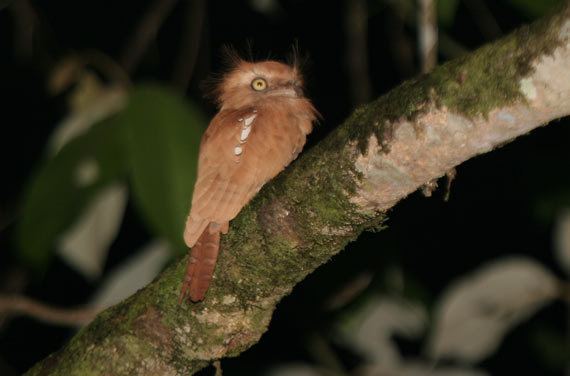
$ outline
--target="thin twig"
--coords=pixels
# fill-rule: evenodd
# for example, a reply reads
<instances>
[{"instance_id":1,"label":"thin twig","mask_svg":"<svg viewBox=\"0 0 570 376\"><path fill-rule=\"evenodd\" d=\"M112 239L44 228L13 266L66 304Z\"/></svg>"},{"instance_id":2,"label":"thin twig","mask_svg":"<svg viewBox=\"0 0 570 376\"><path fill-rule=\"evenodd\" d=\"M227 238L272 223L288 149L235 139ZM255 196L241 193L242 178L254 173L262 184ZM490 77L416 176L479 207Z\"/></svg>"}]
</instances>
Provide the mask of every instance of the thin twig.
<instances>
[{"instance_id":1,"label":"thin twig","mask_svg":"<svg viewBox=\"0 0 570 376\"><path fill-rule=\"evenodd\" d=\"M160 27L177 2L177 0L156 0L149 8L144 16L129 39L120 61L126 71L130 73L135 69L152 40L155 38Z\"/></svg>"},{"instance_id":2,"label":"thin twig","mask_svg":"<svg viewBox=\"0 0 570 376\"><path fill-rule=\"evenodd\" d=\"M347 8L345 25L346 31L346 61L350 82L349 86L351 98L353 105L361 104L369 101L372 91L370 82L368 60L367 31L368 33L368 14L366 0L347 0L346 4Z\"/></svg>"},{"instance_id":3,"label":"thin twig","mask_svg":"<svg viewBox=\"0 0 570 376\"><path fill-rule=\"evenodd\" d=\"M183 92L185 92L191 79L196 63L202 35L203 23L205 18L206 8L204 0L192 0L186 4L186 16L179 57L174 68L172 80L175 85Z\"/></svg>"},{"instance_id":4,"label":"thin twig","mask_svg":"<svg viewBox=\"0 0 570 376\"><path fill-rule=\"evenodd\" d=\"M0 291L5 294L18 294L25 289L28 282L28 275L23 269L15 267L10 267L2 272L2 278L0 282ZM8 322L8 318L6 315L2 315L0 310L0 331Z\"/></svg>"},{"instance_id":5,"label":"thin twig","mask_svg":"<svg viewBox=\"0 0 570 376\"><path fill-rule=\"evenodd\" d=\"M4 295L0 295L0 316L9 315L25 315L47 323L59 325L72 326L82 326L91 322L100 311L100 309L91 307L65 308L52 307L42 303L23 296L15 295L10 296Z\"/></svg>"},{"instance_id":6,"label":"thin twig","mask_svg":"<svg viewBox=\"0 0 570 376\"><path fill-rule=\"evenodd\" d=\"M437 19L436 4L434 0L419 0L418 7L418 45L421 65L420 68L422 73L429 73L437 64L438 42L438 34Z\"/></svg>"}]
</instances>

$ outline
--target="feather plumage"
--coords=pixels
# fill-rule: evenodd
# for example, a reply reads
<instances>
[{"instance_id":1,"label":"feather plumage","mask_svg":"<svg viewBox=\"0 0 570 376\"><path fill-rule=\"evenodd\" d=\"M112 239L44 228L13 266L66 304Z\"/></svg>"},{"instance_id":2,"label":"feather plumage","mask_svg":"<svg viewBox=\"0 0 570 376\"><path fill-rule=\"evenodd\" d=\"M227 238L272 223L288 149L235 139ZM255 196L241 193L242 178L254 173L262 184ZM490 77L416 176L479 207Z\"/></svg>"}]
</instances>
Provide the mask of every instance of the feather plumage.
<instances>
[{"instance_id":1,"label":"feather plumage","mask_svg":"<svg viewBox=\"0 0 570 376\"><path fill-rule=\"evenodd\" d=\"M273 61L253 63L240 60L223 78L216 90L220 110L212 120L201 141L198 165L198 172L193 194L192 202L184 233L184 239L188 247L192 248L187 275L182 290L181 299L188 297L194 302L203 299L214 270L214 265L208 264L217 257L219 245L219 234L227 232L228 224L254 196L262 186L285 168L301 151L317 114L311 102L302 95L302 79L297 68ZM260 78L266 83L266 89L256 91L252 83Z\"/></svg>"}]
</instances>

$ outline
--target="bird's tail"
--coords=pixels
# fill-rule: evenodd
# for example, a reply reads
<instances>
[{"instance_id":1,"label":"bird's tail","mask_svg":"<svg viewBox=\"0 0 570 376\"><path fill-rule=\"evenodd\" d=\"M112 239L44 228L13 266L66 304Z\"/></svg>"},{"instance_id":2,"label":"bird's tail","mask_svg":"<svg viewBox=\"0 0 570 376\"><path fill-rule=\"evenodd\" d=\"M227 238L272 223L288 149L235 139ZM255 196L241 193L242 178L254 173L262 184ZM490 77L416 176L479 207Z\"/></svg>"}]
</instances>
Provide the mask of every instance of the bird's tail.
<instances>
[{"instance_id":1,"label":"bird's tail","mask_svg":"<svg viewBox=\"0 0 570 376\"><path fill-rule=\"evenodd\" d=\"M220 243L220 226L212 223L205 228L193 248L192 247L188 261L186 273L183 283L179 299L180 303L187 299L195 302L203 300L206 292L210 284L214 271L219 251Z\"/></svg>"}]
</instances>

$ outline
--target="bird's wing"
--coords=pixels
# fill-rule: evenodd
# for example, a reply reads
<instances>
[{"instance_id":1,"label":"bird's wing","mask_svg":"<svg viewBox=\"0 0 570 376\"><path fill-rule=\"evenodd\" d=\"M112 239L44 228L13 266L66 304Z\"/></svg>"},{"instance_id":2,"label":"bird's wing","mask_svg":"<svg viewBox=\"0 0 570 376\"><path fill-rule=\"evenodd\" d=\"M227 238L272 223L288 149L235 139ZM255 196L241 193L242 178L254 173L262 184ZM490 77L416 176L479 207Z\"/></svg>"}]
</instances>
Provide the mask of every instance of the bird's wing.
<instances>
[{"instance_id":1,"label":"bird's wing","mask_svg":"<svg viewBox=\"0 0 570 376\"><path fill-rule=\"evenodd\" d=\"M225 224L236 216L266 182L283 170L297 155L305 143L307 123L313 119L305 116L297 116L288 109L277 106L257 108L250 108L242 110L223 111L214 117L202 139L198 167L198 174L194 189L191 208L184 235L186 243L189 247L193 246L209 222Z\"/></svg>"}]
</instances>

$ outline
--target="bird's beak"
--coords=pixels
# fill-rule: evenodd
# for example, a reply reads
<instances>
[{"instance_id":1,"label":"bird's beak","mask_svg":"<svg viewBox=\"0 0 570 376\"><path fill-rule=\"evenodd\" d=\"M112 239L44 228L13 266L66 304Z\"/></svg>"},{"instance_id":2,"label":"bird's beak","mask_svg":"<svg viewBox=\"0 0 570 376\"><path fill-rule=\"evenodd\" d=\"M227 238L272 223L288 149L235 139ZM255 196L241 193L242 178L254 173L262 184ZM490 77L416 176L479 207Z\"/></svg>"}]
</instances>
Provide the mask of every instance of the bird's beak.
<instances>
[{"instance_id":1,"label":"bird's beak","mask_svg":"<svg viewBox=\"0 0 570 376\"><path fill-rule=\"evenodd\" d=\"M291 97L299 98L303 97L303 91L301 87L294 82L288 82L288 83L281 85L278 86L273 89L273 94L276 95L283 95Z\"/></svg>"}]
</instances>

